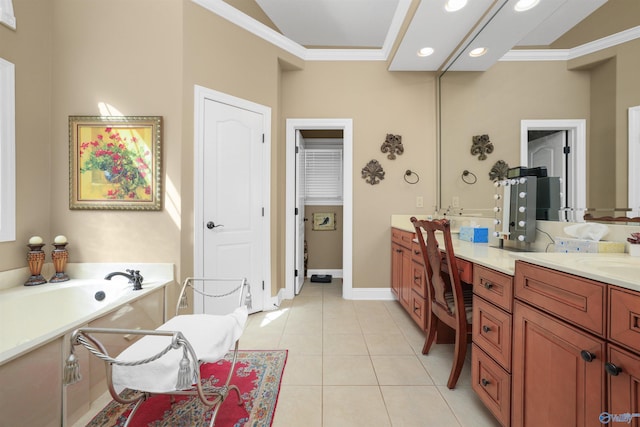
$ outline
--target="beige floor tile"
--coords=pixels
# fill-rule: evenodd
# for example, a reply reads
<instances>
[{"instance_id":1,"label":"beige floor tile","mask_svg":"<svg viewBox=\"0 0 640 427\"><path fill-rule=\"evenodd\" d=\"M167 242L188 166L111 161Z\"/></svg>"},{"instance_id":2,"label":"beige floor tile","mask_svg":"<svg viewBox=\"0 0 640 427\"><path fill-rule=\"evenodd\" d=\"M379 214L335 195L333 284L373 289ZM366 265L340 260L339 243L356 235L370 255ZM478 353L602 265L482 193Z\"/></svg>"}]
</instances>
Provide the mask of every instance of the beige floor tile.
<instances>
[{"instance_id":1,"label":"beige floor tile","mask_svg":"<svg viewBox=\"0 0 640 427\"><path fill-rule=\"evenodd\" d=\"M323 329L323 323L321 315L319 318L297 318L293 319L290 317L283 331L283 335L291 334L322 335Z\"/></svg>"},{"instance_id":2,"label":"beige floor tile","mask_svg":"<svg viewBox=\"0 0 640 427\"><path fill-rule=\"evenodd\" d=\"M453 413L435 386L382 386L381 389L386 406L393 426L414 427L436 426L439 427L461 427Z\"/></svg>"},{"instance_id":3,"label":"beige floor tile","mask_svg":"<svg viewBox=\"0 0 640 427\"><path fill-rule=\"evenodd\" d=\"M419 354L419 360L424 366L436 385L446 385L450 374L453 362L454 344L433 344L428 355ZM467 356L462 371L458 380L457 385L464 386L471 386L471 365L468 357L471 351L467 351Z\"/></svg>"},{"instance_id":4,"label":"beige floor tile","mask_svg":"<svg viewBox=\"0 0 640 427\"><path fill-rule=\"evenodd\" d=\"M387 427L391 426L379 386L323 386L323 427Z\"/></svg>"},{"instance_id":5,"label":"beige floor tile","mask_svg":"<svg viewBox=\"0 0 640 427\"><path fill-rule=\"evenodd\" d=\"M323 321L323 332L326 334L362 334L362 330L360 324L356 318L349 319L339 318L325 318Z\"/></svg>"},{"instance_id":6,"label":"beige floor tile","mask_svg":"<svg viewBox=\"0 0 640 427\"><path fill-rule=\"evenodd\" d=\"M363 335L358 333L359 334L326 334L323 339L323 355L369 355L368 350Z\"/></svg>"},{"instance_id":7,"label":"beige floor tile","mask_svg":"<svg viewBox=\"0 0 640 427\"><path fill-rule=\"evenodd\" d=\"M414 355L415 353L411 346L402 334L380 333L371 334L365 333L364 336L370 355Z\"/></svg>"},{"instance_id":8,"label":"beige floor tile","mask_svg":"<svg viewBox=\"0 0 640 427\"><path fill-rule=\"evenodd\" d=\"M303 334L283 334L280 340L279 347L284 348L289 350L290 354L318 355L322 355L322 334L305 335Z\"/></svg>"},{"instance_id":9,"label":"beige floor tile","mask_svg":"<svg viewBox=\"0 0 640 427\"><path fill-rule=\"evenodd\" d=\"M290 353L288 356L282 381L282 384L291 385L322 385L323 378L322 374L323 368L323 360L321 355L303 355Z\"/></svg>"},{"instance_id":10,"label":"beige floor tile","mask_svg":"<svg viewBox=\"0 0 640 427\"><path fill-rule=\"evenodd\" d=\"M323 358L323 385L377 385L377 379L369 356L349 355L325 355Z\"/></svg>"},{"instance_id":11,"label":"beige floor tile","mask_svg":"<svg viewBox=\"0 0 640 427\"><path fill-rule=\"evenodd\" d=\"M416 356L371 356L371 358L379 384L381 385L433 385L433 381L430 377L421 363Z\"/></svg>"},{"instance_id":12,"label":"beige floor tile","mask_svg":"<svg viewBox=\"0 0 640 427\"><path fill-rule=\"evenodd\" d=\"M291 427L295 426L316 427L322 427L322 386L304 386L282 385L280 392L272 427Z\"/></svg>"},{"instance_id":13,"label":"beige floor tile","mask_svg":"<svg viewBox=\"0 0 640 427\"><path fill-rule=\"evenodd\" d=\"M470 386L457 386L452 391L445 386L438 386L439 391L453 411L460 424L464 427L499 427L500 424L484 405L475 393Z\"/></svg>"},{"instance_id":14,"label":"beige floor tile","mask_svg":"<svg viewBox=\"0 0 640 427\"><path fill-rule=\"evenodd\" d=\"M275 333L267 332L246 331L239 340L239 348L247 350L262 350L281 349L280 342L282 334L278 332Z\"/></svg>"}]
</instances>

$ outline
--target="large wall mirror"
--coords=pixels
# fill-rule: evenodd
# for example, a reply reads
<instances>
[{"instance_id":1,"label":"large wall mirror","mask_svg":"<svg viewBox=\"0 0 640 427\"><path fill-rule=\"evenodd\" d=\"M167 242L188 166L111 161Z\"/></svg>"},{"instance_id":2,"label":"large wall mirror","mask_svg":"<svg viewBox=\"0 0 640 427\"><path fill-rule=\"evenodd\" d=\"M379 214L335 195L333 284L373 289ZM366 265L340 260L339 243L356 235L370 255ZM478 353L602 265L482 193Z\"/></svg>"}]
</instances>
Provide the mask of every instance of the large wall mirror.
<instances>
[{"instance_id":1,"label":"large wall mirror","mask_svg":"<svg viewBox=\"0 0 640 427\"><path fill-rule=\"evenodd\" d=\"M598 209L603 215L612 215L615 209L628 208L637 213L640 206L629 206L630 201L637 204L629 194L630 188L629 143L640 136L629 134L630 111L640 104L640 88L637 71L640 67L640 16L637 2L622 0L605 4L550 45L541 48L514 50L484 71L452 71L468 45L460 49L460 56L439 77L439 208L493 217L495 189L489 175L500 160L512 167L520 166L523 161L521 131L524 123L557 122L584 123L584 143L581 163L584 194L582 201L573 194L566 197L566 207L577 212L575 219L585 209ZM487 135L494 149L483 160L471 154L472 140L476 135ZM550 134L555 129L533 128L527 137L534 139ZM476 183L464 179L464 170L477 175ZM490 21L481 31L487 31L491 25Z\"/></svg>"},{"instance_id":2,"label":"large wall mirror","mask_svg":"<svg viewBox=\"0 0 640 427\"><path fill-rule=\"evenodd\" d=\"M9 241L14 241L16 237L15 216L16 206L15 193L15 67L13 63L0 58L0 242Z\"/></svg>"}]
</instances>

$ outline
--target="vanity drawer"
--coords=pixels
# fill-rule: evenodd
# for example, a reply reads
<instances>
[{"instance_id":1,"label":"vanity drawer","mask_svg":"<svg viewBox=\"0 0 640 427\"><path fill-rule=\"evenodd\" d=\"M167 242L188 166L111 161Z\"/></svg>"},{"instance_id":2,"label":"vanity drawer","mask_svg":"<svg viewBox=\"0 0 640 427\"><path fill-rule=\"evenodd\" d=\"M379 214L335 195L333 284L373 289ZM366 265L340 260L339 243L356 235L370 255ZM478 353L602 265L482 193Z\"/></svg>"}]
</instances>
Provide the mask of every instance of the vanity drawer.
<instances>
[{"instance_id":1,"label":"vanity drawer","mask_svg":"<svg viewBox=\"0 0 640 427\"><path fill-rule=\"evenodd\" d=\"M426 273L423 265L413 261L412 264L412 271L411 290L416 293L423 297L427 297L426 282Z\"/></svg>"},{"instance_id":2,"label":"vanity drawer","mask_svg":"<svg viewBox=\"0 0 640 427\"><path fill-rule=\"evenodd\" d=\"M511 313L512 312L513 292L513 277L482 266L476 265L473 270L473 275L474 293L479 296Z\"/></svg>"},{"instance_id":3,"label":"vanity drawer","mask_svg":"<svg viewBox=\"0 0 640 427\"><path fill-rule=\"evenodd\" d=\"M465 283L473 284L473 263L460 258L456 257L456 262L458 270L460 280ZM446 254L442 251L442 264L441 268L443 272L448 272L446 262Z\"/></svg>"},{"instance_id":4,"label":"vanity drawer","mask_svg":"<svg viewBox=\"0 0 640 427\"><path fill-rule=\"evenodd\" d=\"M581 327L598 335L604 337L606 329L606 285L598 282L520 261L516 261L515 276L515 296L520 300L525 301L574 325Z\"/></svg>"},{"instance_id":5,"label":"vanity drawer","mask_svg":"<svg viewBox=\"0 0 640 427\"><path fill-rule=\"evenodd\" d=\"M507 371L511 371L511 347L512 325L512 316L480 298L475 296L473 300L473 342L481 348Z\"/></svg>"},{"instance_id":6,"label":"vanity drawer","mask_svg":"<svg viewBox=\"0 0 640 427\"><path fill-rule=\"evenodd\" d=\"M392 242L398 244L407 248L411 248L413 242L414 233L402 230L395 228L391 228L392 238Z\"/></svg>"},{"instance_id":7,"label":"vanity drawer","mask_svg":"<svg viewBox=\"0 0 640 427\"><path fill-rule=\"evenodd\" d=\"M503 426L510 426L511 398L511 375L503 369L477 346L473 343L472 348L472 364L471 368L472 382L472 388L486 406Z\"/></svg>"},{"instance_id":8,"label":"vanity drawer","mask_svg":"<svg viewBox=\"0 0 640 427\"><path fill-rule=\"evenodd\" d=\"M423 257L421 252L421 248L419 243L415 241L412 241L412 257L413 261L423 265L424 263Z\"/></svg>"},{"instance_id":9,"label":"vanity drawer","mask_svg":"<svg viewBox=\"0 0 640 427\"><path fill-rule=\"evenodd\" d=\"M609 302L610 306L609 315L609 339L627 347L633 351L640 352L640 293L609 285Z\"/></svg>"},{"instance_id":10,"label":"vanity drawer","mask_svg":"<svg viewBox=\"0 0 640 427\"><path fill-rule=\"evenodd\" d=\"M413 319L423 331L426 329L426 300L415 292L411 292L410 299L409 307L410 311L410 315Z\"/></svg>"}]
</instances>

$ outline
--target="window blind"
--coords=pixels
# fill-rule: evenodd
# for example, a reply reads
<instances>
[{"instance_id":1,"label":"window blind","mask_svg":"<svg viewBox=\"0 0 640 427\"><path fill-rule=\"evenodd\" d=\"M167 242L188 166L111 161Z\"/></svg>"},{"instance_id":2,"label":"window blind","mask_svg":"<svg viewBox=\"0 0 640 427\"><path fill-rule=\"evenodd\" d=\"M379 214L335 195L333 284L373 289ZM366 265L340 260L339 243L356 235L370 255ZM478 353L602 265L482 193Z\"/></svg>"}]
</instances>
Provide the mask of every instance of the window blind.
<instances>
[{"instance_id":1,"label":"window blind","mask_svg":"<svg viewBox=\"0 0 640 427\"><path fill-rule=\"evenodd\" d=\"M306 148L305 153L305 203L309 205L334 204L342 205L343 195L343 186L342 149L325 148L319 149Z\"/></svg>"}]
</instances>

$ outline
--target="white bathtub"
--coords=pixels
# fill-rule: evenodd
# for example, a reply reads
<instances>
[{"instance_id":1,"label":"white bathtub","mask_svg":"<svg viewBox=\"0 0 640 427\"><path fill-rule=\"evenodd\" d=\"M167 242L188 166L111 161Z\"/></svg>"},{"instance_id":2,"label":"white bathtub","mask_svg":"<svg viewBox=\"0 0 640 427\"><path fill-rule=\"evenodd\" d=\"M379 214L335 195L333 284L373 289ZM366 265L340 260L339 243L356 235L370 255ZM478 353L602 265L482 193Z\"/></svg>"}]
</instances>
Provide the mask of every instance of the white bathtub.
<instances>
[{"instance_id":1,"label":"white bathtub","mask_svg":"<svg viewBox=\"0 0 640 427\"><path fill-rule=\"evenodd\" d=\"M66 282L56 284L48 283L31 287L19 286L0 291L0 365L25 353L42 344L65 334L127 303L137 299L158 288L172 282L171 276L165 279L155 278L151 280L144 279L142 290L134 291L126 278L117 275L112 280L96 279L73 279ZM104 277L104 271L125 271L102 266L96 275ZM98 292L104 292L104 299L100 301L95 297ZM145 270L141 269L143 275Z\"/></svg>"}]
</instances>

